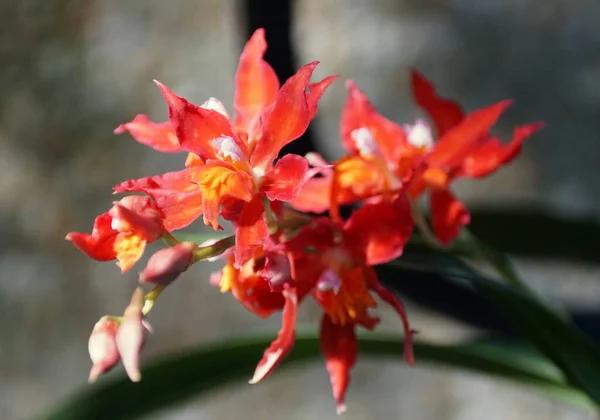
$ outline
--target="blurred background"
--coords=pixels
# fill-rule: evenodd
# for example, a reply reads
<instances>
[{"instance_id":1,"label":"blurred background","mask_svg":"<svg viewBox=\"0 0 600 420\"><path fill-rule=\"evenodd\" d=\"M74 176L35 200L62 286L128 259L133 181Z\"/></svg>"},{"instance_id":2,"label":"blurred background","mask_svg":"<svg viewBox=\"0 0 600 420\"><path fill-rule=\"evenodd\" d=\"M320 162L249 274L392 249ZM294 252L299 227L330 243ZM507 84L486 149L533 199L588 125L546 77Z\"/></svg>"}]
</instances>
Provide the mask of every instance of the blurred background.
<instances>
[{"instance_id":1,"label":"blurred background","mask_svg":"<svg viewBox=\"0 0 600 420\"><path fill-rule=\"evenodd\" d=\"M114 136L111 130L142 112L159 121L166 120L166 107L152 79L156 78L195 104L215 95L231 110L237 59L252 25L262 21L285 27L285 5L291 6L294 66L320 59L315 79L336 73L355 80L385 116L405 124L422 115L410 100L409 68L419 68L445 96L457 98L469 111L510 97L516 100L495 130L507 140L513 125L545 119L549 126L526 143L521 159L483 182L459 184L458 191L471 207L533 205L564 215L600 215L600 4L595 0L341 0L252 1L214 0L128 1L106 0L4 0L0 1L0 369L0 419L23 419L41 413L86 384L90 363L86 345L92 326L104 314L121 314L136 283L136 268L123 277L113 263L92 262L63 239L68 231L90 231L95 216L107 210L114 199L110 188L123 180L180 169L184 155L161 155L134 142L128 135ZM589 419L591 414L552 400L529 389L477 375L425 365L410 368L398 363L361 359L354 371L345 419ZM202 265L190 270L162 296L149 318L156 331L144 349L144 361L257 328L277 333L279 317L263 321L247 313L230 295L222 295L207 280L215 266ZM328 377L321 360L282 371L257 386L241 383L153 416L157 419L189 419L336 418ZM594 265L518 259L518 268L534 288L551 302L581 309L600 309L600 270ZM336 82L325 95L310 135L318 148L330 159L340 155L338 122L345 95L343 81ZM474 330L407 301L412 321L424 339L453 343L473 334ZM400 330L398 319L383 306L383 331ZM320 311L309 305L303 308L303 319L317 327ZM278 52L285 40L267 30L267 40ZM125 375L119 366L110 376Z\"/></svg>"}]
</instances>

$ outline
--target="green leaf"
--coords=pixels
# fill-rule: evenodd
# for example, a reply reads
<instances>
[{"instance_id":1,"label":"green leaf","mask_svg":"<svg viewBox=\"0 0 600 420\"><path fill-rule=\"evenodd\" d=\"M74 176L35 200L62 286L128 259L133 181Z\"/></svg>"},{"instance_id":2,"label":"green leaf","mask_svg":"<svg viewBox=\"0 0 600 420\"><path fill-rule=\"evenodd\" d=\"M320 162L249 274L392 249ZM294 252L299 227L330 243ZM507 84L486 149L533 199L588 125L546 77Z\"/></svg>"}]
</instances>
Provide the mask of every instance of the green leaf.
<instances>
[{"instance_id":1,"label":"green leaf","mask_svg":"<svg viewBox=\"0 0 600 420\"><path fill-rule=\"evenodd\" d=\"M598 238L600 238L600 222L597 218L585 217L570 218L557 216L541 209L531 208L494 209L480 208L473 209L469 228L480 240L505 253L529 257L569 259L575 261L600 263L600 255L597 251Z\"/></svg>"},{"instance_id":2,"label":"green leaf","mask_svg":"<svg viewBox=\"0 0 600 420\"><path fill-rule=\"evenodd\" d=\"M129 419L138 418L153 411L175 405L193 397L198 397L204 392L237 381L241 383L250 378L255 366L272 339L270 335L263 338L247 339L204 347L156 362L142 369L143 379L138 383L131 383L123 374L119 379L107 380L93 386L47 415L39 418L48 420L62 420ZM589 408L593 406L584 394L565 383L557 369L530 349L521 345L495 342L475 342L467 344L446 346L418 343L414 346L418 363L434 363L438 365L464 369L508 379L537 387L563 400ZM375 338L370 334L359 339L361 356L386 357L402 360L402 341L396 337L383 337ZM300 335L291 354L285 360L284 364L320 357L318 338L314 336Z\"/></svg>"},{"instance_id":3,"label":"green leaf","mask_svg":"<svg viewBox=\"0 0 600 420\"><path fill-rule=\"evenodd\" d=\"M405 252L403 256L391 264L407 271L415 270L432 272L461 281L466 281L483 295L490 299L501 313L518 331L561 369L570 383L583 391L600 406L600 351L592 340L571 324L530 294L519 291L482 276L464 262L450 254L440 251L421 251L412 249Z\"/></svg>"}]
</instances>

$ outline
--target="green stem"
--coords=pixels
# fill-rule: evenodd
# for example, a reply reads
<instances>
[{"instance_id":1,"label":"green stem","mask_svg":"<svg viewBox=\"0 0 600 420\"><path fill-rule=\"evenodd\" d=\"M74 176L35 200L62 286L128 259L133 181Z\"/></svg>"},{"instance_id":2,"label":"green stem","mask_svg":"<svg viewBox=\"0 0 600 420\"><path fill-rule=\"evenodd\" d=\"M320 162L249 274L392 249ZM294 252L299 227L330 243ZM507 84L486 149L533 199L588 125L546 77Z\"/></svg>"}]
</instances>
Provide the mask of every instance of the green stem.
<instances>
[{"instance_id":1,"label":"green stem","mask_svg":"<svg viewBox=\"0 0 600 420\"><path fill-rule=\"evenodd\" d=\"M162 237L163 241L170 246L174 246L179 244L181 242L175 238L170 232L165 232Z\"/></svg>"},{"instance_id":2,"label":"green stem","mask_svg":"<svg viewBox=\"0 0 600 420\"><path fill-rule=\"evenodd\" d=\"M142 313L146 316L150 312L154 305L156 300L161 293L165 290L166 286L162 285L156 285L153 289L144 296L145 301L142 309Z\"/></svg>"},{"instance_id":3,"label":"green stem","mask_svg":"<svg viewBox=\"0 0 600 420\"><path fill-rule=\"evenodd\" d=\"M469 247L475 255L483 259L493 266L505 282L517 290L528 294L532 293L530 289L517 273L511 261L507 256L479 240L465 228L462 234Z\"/></svg>"},{"instance_id":4,"label":"green stem","mask_svg":"<svg viewBox=\"0 0 600 420\"><path fill-rule=\"evenodd\" d=\"M220 255L228 249L235 245L235 236L232 235L226 238L220 240L211 245L206 246L197 248L194 252L192 263L195 263L199 261L218 256Z\"/></svg>"},{"instance_id":5,"label":"green stem","mask_svg":"<svg viewBox=\"0 0 600 420\"><path fill-rule=\"evenodd\" d=\"M422 238L425 243L435 249L444 249L443 245L440 244L436 236L431 230L427 221L416 202L409 198L411 210L415 223L418 228Z\"/></svg>"},{"instance_id":6,"label":"green stem","mask_svg":"<svg viewBox=\"0 0 600 420\"><path fill-rule=\"evenodd\" d=\"M515 289L528 294L533 293L517 273L508 257L502 253L487 245L480 241L465 228L463 227L462 238L453 241L463 254L467 254L472 257L477 257L487 262L494 267L503 280ZM435 249L439 249L449 251L453 250L454 244L449 247L445 247L439 243L435 235L431 230L425 217L418 206L414 201L409 199L413 216L422 238L425 243Z\"/></svg>"},{"instance_id":7,"label":"green stem","mask_svg":"<svg viewBox=\"0 0 600 420\"><path fill-rule=\"evenodd\" d=\"M279 226L276 218L272 211L269 199L265 196L262 201L263 201L265 220L269 230L269 233L272 235L278 232Z\"/></svg>"}]
</instances>

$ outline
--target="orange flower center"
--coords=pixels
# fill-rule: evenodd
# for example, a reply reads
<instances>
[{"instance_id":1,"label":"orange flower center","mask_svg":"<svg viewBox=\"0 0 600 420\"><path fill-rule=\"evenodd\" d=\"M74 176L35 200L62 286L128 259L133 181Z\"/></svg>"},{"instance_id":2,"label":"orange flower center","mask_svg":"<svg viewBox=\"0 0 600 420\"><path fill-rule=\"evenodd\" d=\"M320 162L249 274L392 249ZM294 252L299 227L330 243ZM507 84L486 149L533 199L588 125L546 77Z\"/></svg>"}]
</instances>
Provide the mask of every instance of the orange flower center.
<instances>
[{"instance_id":1,"label":"orange flower center","mask_svg":"<svg viewBox=\"0 0 600 420\"><path fill-rule=\"evenodd\" d=\"M125 271L132 267L142 255L147 241L143 239L141 235L128 232L121 232L116 237L113 247L118 261L117 265L121 268L122 271Z\"/></svg>"},{"instance_id":2,"label":"orange flower center","mask_svg":"<svg viewBox=\"0 0 600 420\"><path fill-rule=\"evenodd\" d=\"M336 248L324 254L323 259L329 267L321 276L315 292L315 297L335 324L342 325L349 323L356 323L371 324L373 318L369 315L368 310L377 306L376 302L370 295L362 266L357 266L343 250Z\"/></svg>"}]
</instances>

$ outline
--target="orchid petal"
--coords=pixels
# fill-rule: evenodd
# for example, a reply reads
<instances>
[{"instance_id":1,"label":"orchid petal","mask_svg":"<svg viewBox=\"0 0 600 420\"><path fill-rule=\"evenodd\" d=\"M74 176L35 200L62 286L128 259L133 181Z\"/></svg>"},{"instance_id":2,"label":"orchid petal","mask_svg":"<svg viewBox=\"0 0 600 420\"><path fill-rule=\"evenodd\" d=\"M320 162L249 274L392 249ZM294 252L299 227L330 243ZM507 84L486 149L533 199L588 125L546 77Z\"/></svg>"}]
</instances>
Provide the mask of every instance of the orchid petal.
<instances>
[{"instance_id":1,"label":"orchid petal","mask_svg":"<svg viewBox=\"0 0 600 420\"><path fill-rule=\"evenodd\" d=\"M292 348L295 340L295 327L297 319L298 305L298 299L294 289L288 288L282 292L285 298L285 304L282 313L282 326L277 337L265 351L262 358L259 362L253 376L249 382L251 384L255 384L261 381L271 374L278 364L282 361Z\"/></svg>"},{"instance_id":2,"label":"orchid petal","mask_svg":"<svg viewBox=\"0 0 600 420\"><path fill-rule=\"evenodd\" d=\"M251 166L268 170L281 149L287 144L301 136L306 130L311 119L311 107L306 92L312 73L319 62L313 62L300 68L297 73L288 79L278 92L275 101L264 118L263 131L263 136L257 143L251 158Z\"/></svg>"},{"instance_id":3,"label":"orchid petal","mask_svg":"<svg viewBox=\"0 0 600 420\"><path fill-rule=\"evenodd\" d=\"M235 137L230 121L218 111L195 105L183 98L178 96L164 85L157 81L155 82L161 90L163 96L169 107L169 118L182 148L185 150L196 154L205 160L218 158L218 151L212 140L219 138L231 138L235 143L239 150L245 151L246 147Z\"/></svg>"},{"instance_id":4,"label":"orchid petal","mask_svg":"<svg viewBox=\"0 0 600 420\"><path fill-rule=\"evenodd\" d=\"M256 30L245 46L241 55L235 78L236 90L234 100L234 106L236 113L234 123L237 128L252 131L251 127L263 110L275 101L279 85L279 80L274 70L263 58L267 47L264 28Z\"/></svg>"},{"instance_id":5,"label":"orchid petal","mask_svg":"<svg viewBox=\"0 0 600 420\"><path fill-rule=\"evenodd\" d=\"M307 159L297 155L289 154L279 159L274 167L263 177L261 189L266 193L267 197L271 200L289 201L295 197L306 181L306 176L308 169L308 163Z\"/></svg>"},{"instance_id":6,"label":"orchid petal","mask_svg":"<svg viewBox=\"0 0 600 420\"><path fill-rule=\"evenodd\" d=\"M350 323L343 325L334 324L327 314L324 314L322 318L320 336L321 349L325 359L326 367L330 377L333 394L337 405L337 414L341 414L346 410L345 399L345 395L349 385L350 379L350 371L356 363L358 352L358 342L356 336L354 324Z\"/></svg>"},{"instance_id":7,"label":"orchid petal","mask_svg":"<svg viewBox=\"0 0 600 420\"><path fill-rule=\"evenodd\" d=\"M349 239L349 243L364 250L368 265L375 265L388 262L400 256L413 231L414 223L409 202L406 194L402 193L392 201L384 201L366 204L355 211L346 223L344 229Z\"/></svg>"},{"instance_id":8,"label":"orchid petal","mask_svg":"<svg viewBox=\"0 0 600 420\"><path fill-rule=\"evenodd\" d=\"M175 153L184 151L180 145L174 130L170 122L157 123L150 120L146 115L139 114L130 122L122 124L114 130L114 134L120 134L128 131L136 141L157 151L165 153Z\"/></svg>"},{"instance_id":9,"label":"orchid petal","mask_svg":"<svg viewBox=\"0 0 600 420\"><path fill-rule=\"evenodd\" d=\"M413 70L411 73L411 80L413 96L417 104L428 113L436 127L438 137L441 138L451 129L460 123L464 117L464 112L459 104L449 99L438 96L433 84L417 71Z\"/></svg>"},{"instance_id":10,"label":"orchid petal","mask_svg":"<svg viewBox=\"0 0 600 420\"><path fill-rule=\"evenodd\" d=\"M459 235L461 228L469 224L470 220L470 214L464 205L454 197L450 191L443 189L432 189L430 199L433 229L440 242L446 245Z\"/></svg>"},{"instance_id":11,"label":"orchid petal","mask_svg":"<svg viewBox=\"0 0 600 420\"><path fill-rule=\"evenodd\" d=\"M153 198L158 209L163 213L165 229L170 232L187 226L202 214L202 196L201 191L198 185L190 181L189 177L194 171L187 169L176 172L171 172L155 176L126 181L118 185L113 188L115 192L143 192Z\"/></svg>"}]
</instances>

